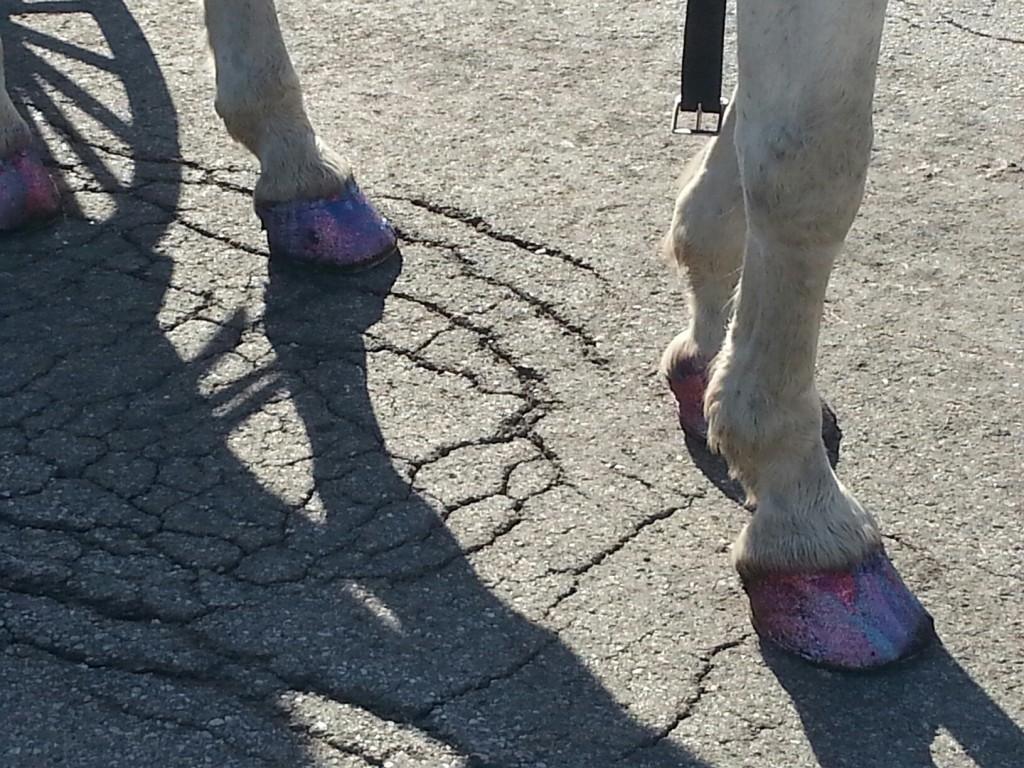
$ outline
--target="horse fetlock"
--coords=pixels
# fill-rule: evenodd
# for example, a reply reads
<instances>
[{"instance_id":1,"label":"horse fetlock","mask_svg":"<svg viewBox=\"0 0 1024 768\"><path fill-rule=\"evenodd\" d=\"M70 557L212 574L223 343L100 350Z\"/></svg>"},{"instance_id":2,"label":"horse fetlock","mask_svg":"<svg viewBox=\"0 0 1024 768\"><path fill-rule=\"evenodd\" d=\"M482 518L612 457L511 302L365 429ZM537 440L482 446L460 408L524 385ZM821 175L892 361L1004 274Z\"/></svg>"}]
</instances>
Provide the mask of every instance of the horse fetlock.
<instances>
[{"instance_id":1,"label":"horse fetlock","mask_svg":"<svg viewBox=\"0 0 1024 768\"><path fill-rule=\"evenodd\" d=\"M703 250L687 238L685 225L674 226L664 238L663 250L668 260L678 265L680 272L686 276L689 286L687 297L690 317L687 330L670 343L673 357L696 355L707 361L715 357L724 341L733 309L733 302L738 276L738 269L728 270L722 267L723 259L721 254Z\"/></svg>"},{"instance_id":2,"label":"horse fetlock","mask_svg":"<svg viewBox=\"0 0 1024 768\"><path fill-rule=\"evenodd\" d=\"M769 573L790 572L810 572L847 569L867 558L882 546L880 533L875 521L837 481L825 463L819 477L814 481L784 489L777 489L758 498L757 511L732 546L732 561L738 572L746 579Z\"/></svg>"},{"instance_id":3,"label":"horse fetlock","mask_svg":"<svg viewBox=\"0 0 1024 768\"><path fill-rule=\"evenodd\" d=\"M678 210L672 226L663 241L663 250L668 261L675 263L688 282L688 301L690 312L689 335L703 357L709 360L716 355L722 345L733 310L736 287L740 275L743 251L744 224L742 220L733 224L723 224L717 220L701 220L698 216L681 214Z\"/></svg>"},{"instance_id":4,"label":"horse fetlock","mask_svg":"<svg viewBox=\"0 0 1024 768\"><path fill-rule=\"evenodd\" d=\"M261 173L254 192L256 202L263 203L330 198L338 195L352 176L349 166L337 155L327 148L319 145L312 134L304 135L288 131L280 131L267 136L261 143Z\"/></svg>"},{"instance_id":5,"label":"horse fetlock","mask_svg":"<svg viewBox=\"0 0 1024 768\"><path fill-rule=\"evenodd\" d=\"M265 64L254 71L238 66L234 59L225 55L218 55L216 110L230 135L260 160L261 173L254 195L257 203L269 203L329 198L339 195L352 176L346 163L318 143L316 135L305 111L300 83L283 49L272 45ZM219 52L223 54L230 46L225 45Z\"/></svg>"},{"instance_id":6,"label":"horse fetlock","mask_svg":"<svg viewBox=\"0 0 1024 768\"><path fill-rule=\"evenodd\" d=\"M666 347L662 354L659 366L659 371L666 380L682 375L687 375L699 368L706 369L708 361L713 357L714 353L709 356L703 353L693 336L692 330L689 329L676 335Z\"/></svg>"},{"instance_id":7,"label":"horse fetlock","mask_svg":"<svg viewBox=\"0 0 1024 768\"><path fill-rule=\"evenodd\" d=\"M689 434L702 439L706 438L707 427L703 411L704 395L707 383L708 358L702 355L699 347L692 338L692 325L690 330L678 334L666 348L660 361L660 370L675 398L680 426Z\"/></svg>"}]
</instances>

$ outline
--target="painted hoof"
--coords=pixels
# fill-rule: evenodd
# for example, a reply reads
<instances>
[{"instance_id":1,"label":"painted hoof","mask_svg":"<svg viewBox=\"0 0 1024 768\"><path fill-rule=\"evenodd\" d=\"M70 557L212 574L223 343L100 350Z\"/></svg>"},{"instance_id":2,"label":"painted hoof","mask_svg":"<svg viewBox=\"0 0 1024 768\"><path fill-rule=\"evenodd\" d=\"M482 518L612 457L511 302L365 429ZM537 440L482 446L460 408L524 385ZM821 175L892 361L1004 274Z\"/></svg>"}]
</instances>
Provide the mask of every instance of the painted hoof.
<instances>
[{"instance_id":1,"label":"painted hoof","mask_svg":"<svg viewBox=\"0 0 1024 768\"><path fill-rule=\"evenodd\" d=\"M905 585L884 551L880 550L849 571L781 574L772 574L744 580L744 588L749 596L753 625L762 639L818 665L845 670L870 670L910 657L924 648L935 636L932 618Z\"/></svg>"},{"instance_id":2,"label":"painted hoof","mask_svg":"<svg viewBox=\"0 0 1024 768\"><path fill-rule=\"evenodd\" d=\"M708 432L708 427L704 414L703 403L708 381L707 364L695 356L678 360L668 377L669 386L676 400L678 418L680 426L686 434L706 443ZM835 413L828 404L822 401L822 438L830 463L833 468L837 465L842 434Z\"/></svg>"},{"instance_id":3,"label":"painted hoof","mask_svg":"<svg viewBox=\"0 0 1024 768\"><path fill-rule=\"evenodd\" d=\"M267 233L270 255L274 257L356 270L373 266L397 252L396 234L390 224L378 213L353 180L349 180L339 195L333 198L255 205L256 211Z\"/></svg>"},{"instance_id":4,"label":"painted hoof","mask_svg":"<svg viewBox=\"0 0 1024 768\"><path fill-rule=\"evenodd\" d=\"M31 149L22 149L0 160L0 231L7 231L39 225L55 216L60 211L60 197L55 185L37 153Z\"/></svg>"}]
</instances>

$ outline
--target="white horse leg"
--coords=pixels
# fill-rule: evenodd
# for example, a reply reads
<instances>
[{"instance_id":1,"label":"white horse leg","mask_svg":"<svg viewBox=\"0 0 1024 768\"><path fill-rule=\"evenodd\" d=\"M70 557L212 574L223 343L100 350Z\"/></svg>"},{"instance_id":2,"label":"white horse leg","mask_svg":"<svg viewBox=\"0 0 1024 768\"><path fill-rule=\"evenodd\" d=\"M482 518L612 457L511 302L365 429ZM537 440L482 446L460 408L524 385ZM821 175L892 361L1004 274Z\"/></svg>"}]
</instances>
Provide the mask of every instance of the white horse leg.
<instances>
[{"instance_id":1,"label":"white horse leg","mask_svg":"<svg viewBox=\"0 0 1024 768\"><path fill-rule=\"evenodd\" d=\"M50 218L58 212L60 205L59 196L37 153L30 148L31 134L28 126L16 110L7 92L3 61L3 44L0 40L0 231L8 231L38 224Z\"/></svg>"},{"instance_id":2,"label":"white horse leg","mask_svg":"<svg viewBox=\"0 0 1024 768\"><path fill-rule=\"evenodd\" d=\"M300 83L287 53L272 0L205 0L206 26L216 65L217 91L216 108L231 135L259 158L262 171L254 194L256 209L267 231L272 255L347 267L366 267L395 252L395 233L360 192L347 165L318 142L305 111Z\"/></svg>"},{"instance_id":3,"label":"white horse leg","mask_svg":"<svg viewBox=\"0 0 1024 768\"><path fill-rule=\"evenodd\" d=\"M747 228L742 187L735 146L736 109L731 105L723 117L721 131L684 170L670 228L663 245L667 256L687 278L689 287L688 299L690 320L687 328L673 339L663 353L660 368L676 398L680 424L686 433L701 439L707 438L707 424L704 413L704 400L710 363L721 349L732 314L734 298L742 268ZM838 456L841 435L833 411L822 402L822 437L830 456ZM736 104L735 92L731 103Z\"/></svg>"},{"instance_id":4,"label":"white horse leg","mask_svg":"<svg viewBox=\"0 0 1024 768\"><path fill-rule=\"evenodd\" d=\"M703 404L708 365L721 349L732 312L732 301L741 271L746 234L743 196L734 142L735 108L730 106L723 118L721 132L684 171L671 225L664 244L667 254L688 277L690 317L689 327L673 339L662 356L661 369L677 399L680 422L686 432L702 437L706 436Z\"/></svg>"},{"instance_id":5,"label":"white horse leg","mask_svg":"<svg viewBox=\"0 0 1024 768\"><path fill-rule=\"evenodd\" d=\"M721 452L758 505L756 513L733 547L734 560L750 599L754 623L762 637L815 662L838 667L869 668L894 661L918 650L932 635L931 619L903 584L884 553L877 525L832 473L821 440L821 408L813 377L819 329L828 277L861 201L871 145L871 108L885 0L758 0L739 4L739 76L735 136L747 221L746 242L735 312L722 348L713 363L705 401L710 446Z\"/></svg>"}]
</instances>

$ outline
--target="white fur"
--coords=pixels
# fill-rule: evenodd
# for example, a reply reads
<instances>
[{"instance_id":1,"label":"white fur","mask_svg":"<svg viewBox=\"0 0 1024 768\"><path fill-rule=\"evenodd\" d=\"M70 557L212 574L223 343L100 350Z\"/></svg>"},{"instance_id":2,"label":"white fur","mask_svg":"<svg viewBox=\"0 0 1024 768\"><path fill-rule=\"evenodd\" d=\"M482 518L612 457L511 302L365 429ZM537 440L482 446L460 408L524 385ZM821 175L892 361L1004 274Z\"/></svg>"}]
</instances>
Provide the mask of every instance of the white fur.
<instances>
[{"instance_id":1,"label":"white fur","mask_svg":"<svg viewBox=\"0 0 1024 768\"><path fill-rule=\"evenodd\" d=\"M272 0L205 0L205 15L209 41L215 60L217 85L216 108L231 135L260 159L261 175L255 190L255 200L262 202L328 197L337 193L350 174L347 165L319 144L305 111L300 83L288 55Z\"/></svg>"},{"instance_id":2,"label":"white fur","mask_svg":"<svg viewBox=\"0 0 1024 768\"><path fill-rule=\"evenodd\" d=\"M820 435L821 409L813 377L819 329L828 277L861 201L871 142L871 108L885 0L755 0L738 6L739 88L722 130L681 194L668 240L671 251L691 281L691 325L665 352L666 370L681 356L695 353L713 362L705 403L710 445L724 455L759 507L733 548L734 563L745 576L767 570L798 570L848 566L879 545L880 535L874 521L838 481L828 464ZM735 290L734 311L723 339L721 302Z\"/></svg>"},{"instance_id":3,"label":"white fur","mask_svg":"<svg viewBox=\"0 0 1024 768\"><path fill-rule=\"evenodd\" d=\"M662 365L665 371L671 370L679 357L697 356L706 363L711 361L722 346L733 309L732 302L742 267L746 230L743 194L734 142L736 111L734 106L729 106L723 119L720 133L685 169L669 232L664 241L665 253L686 271L689 282L690 325L666 350Z\"/></svg>"}]
</instances>

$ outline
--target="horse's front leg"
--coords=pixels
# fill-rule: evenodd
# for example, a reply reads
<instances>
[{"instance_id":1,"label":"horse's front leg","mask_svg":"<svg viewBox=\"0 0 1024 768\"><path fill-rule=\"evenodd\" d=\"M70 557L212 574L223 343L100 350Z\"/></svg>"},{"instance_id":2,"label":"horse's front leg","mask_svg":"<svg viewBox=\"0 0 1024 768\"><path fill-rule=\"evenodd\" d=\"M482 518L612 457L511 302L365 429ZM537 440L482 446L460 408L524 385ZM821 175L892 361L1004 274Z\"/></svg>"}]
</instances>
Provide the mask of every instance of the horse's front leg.
<instances>
[{"instance_id":1,"label":"horse's front leg","mask_svg":"<svg viewBox=\"0 0 1024 768\"><path fill-rule=\"evenodd\" d=\"M735 109L736 162L746 221L742 268L733 316L720 350L711 365L704 403L709 445L721 452L758 507L733 548L734 561L750 599L754 624L763 638L818 663L845 668L871 668L911 655L932 636L932 620L902 582L884 552L877 524L831 471L821 437L821 405L814 381L815 360L825 293L831 270L861 201L872 139L871 113L876 65L884 15L884 0L850 3L843 0L761 0L740 4L738 11L739 87Z\"/></svg>"},{"instance_id":2,"label":"horse's front leg","mask_svg":"<svg viewBox=\"0 0 1024 768\"><path fill-rule=\"evenodd\" d=\"M60 206L59 195L38 154L31 147L31 134L28 126L16 110L7 92L3 61L3 46L0 40L0 231L8 231L31 226L46 221L58 212Z\"/></svg>"},{"instance_id":3,"label":"horse's front leg","mask_svg":"<svg viewBox=\"0 0 1024 768\"><path fill-rule=\"evenodd\" d=\"M254 194L256 210L267 232L271 255L354 268L369 266L395 252L395 233L360 192L347 165L318 141L304 109L301 87L284 44L273 0L205 0L206 25L216 67L217 88L216 107L231 136L248 148L260 160L261 172Z\"/></svg>"}]
</instances>

